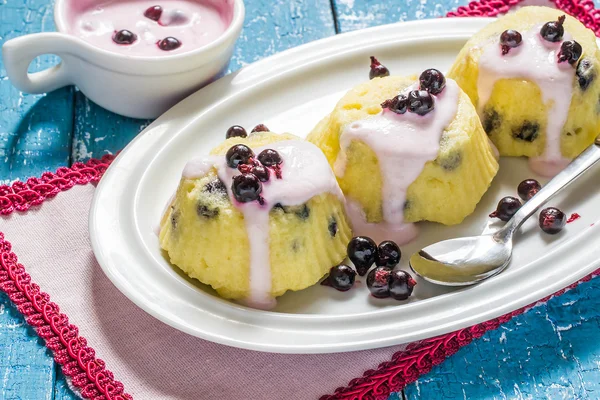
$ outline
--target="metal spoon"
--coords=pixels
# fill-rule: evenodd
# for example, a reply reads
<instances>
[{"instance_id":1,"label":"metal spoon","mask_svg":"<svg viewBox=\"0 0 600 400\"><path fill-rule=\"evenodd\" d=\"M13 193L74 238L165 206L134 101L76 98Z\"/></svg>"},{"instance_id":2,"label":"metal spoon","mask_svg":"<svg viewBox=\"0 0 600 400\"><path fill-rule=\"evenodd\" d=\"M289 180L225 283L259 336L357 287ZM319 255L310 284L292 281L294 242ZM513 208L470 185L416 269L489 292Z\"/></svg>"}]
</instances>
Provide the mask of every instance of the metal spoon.
<instances>
[{"instance_id":1,"label":"metal spoon","mask_svg":"<svg viewBox=\"0 0 600 400\"><path fill-rule=\"evenodd\" d=\"M497 274L504 270L511 259L513 235L525 221L549 200L588 170L600 159L600 137L590 146L557 175L531 199L527 201L504 227L494 233L478 236L446 240L428 246L411 256L410 265L413 271L426 280L436 284L447 286L464 286L477 283Z\"/></svg>"}]
</instances>

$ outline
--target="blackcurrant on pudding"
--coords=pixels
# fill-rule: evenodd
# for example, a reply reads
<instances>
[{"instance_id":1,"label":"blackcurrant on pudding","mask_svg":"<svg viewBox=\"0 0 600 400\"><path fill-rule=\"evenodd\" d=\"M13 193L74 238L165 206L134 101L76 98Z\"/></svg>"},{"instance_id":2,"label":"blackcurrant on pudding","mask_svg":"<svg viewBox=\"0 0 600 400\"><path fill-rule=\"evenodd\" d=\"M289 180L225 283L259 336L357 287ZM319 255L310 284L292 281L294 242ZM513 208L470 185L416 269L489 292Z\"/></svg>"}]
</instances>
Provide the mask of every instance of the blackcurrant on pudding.
<instances>
[{"instance_id":1,"label":"blackcurrant on pudding","mask_svg":"<svg viewBox=\"0 0 600 400\"><path fill-rule=\"evenodd\" d=\"M596 79L600 66L600 55L594 33L576 19L559 10L543 7L524 7L513 13L509 14L488 25L470 39L459 54L448 75L456 81L476 106L486 132L503 156L526 156L533 171L543 176L551 177L561 170L574 158L592 143L600 130L600 109L598 105L600 94L600 80Z\"/></svg>"},{"instance_id":2,"label":"blackcurrant on pudding","mask_svg":"<svg viewBox=\"0 0 600 400\"><path fill-rule=\"evenodd\" d=\"M257 124L251 131L251 133L264 132L269 132L269 128L266 125L262 124Z\"/></svg>"},{"instance_id":3,"label":"blackcurrant on pudding","mask_svg":"<svg viewBox=\"0 0 600 400\"><path fill-rule=\"evenodd\" d=\"M248 135L244 127L237 125L232 125L226 132L226 139L228 139L232 137L239 137L244 138L248 136Z\"/></svg>"},{"instance_id":4,"label":"blackcurrant on pudding","mask_svg":"<svg viewBox=\"0 0 600 400\"><path fill-rule=\"evenodd\" d=\"M500 36L500 43L502 55L508 54L511 48L515 48L521 45L522 41L522 35L517 31L512 29L508 29L503 32Z\"/></svg>"},{"instance_id":5,"label":"blackcurrant on pudding","mask_svg":"<svg viewBox=\"0 0 600 400\"><path fill-rule=\"evenodd\" d=\"M371 237L377 241L392 240L400 245L410 241L417 235L417 227L412 223L426 220L450 225L457 224L474 211L476 205L489 186L498 169L498 164L492 148L471 102L454 81L445 77L441 71L432 68L424 71L417 77L384 76L372 79L353 88L338 103L332 113L325 117L308 136L308 140L320 147L326 156L346 197L348 215L352 222L354 234ZM358 273L363 273L363 266L357 265Z\"/></svg>"},{"instance_id":6,"label":"blackcurrant on pudding","mask_svg":"<svg viewBox=\"0 0 600 400\"><path fill-rule=\"evenodd\" d=\"M73 1L68 20L70 33L96 46L110 51L140 56L157 56L178 53L192 50L205 46L220 37L231 22L232 12L226 2L220 2L197 0L177 0L159 1L143 0L139 1L129 0L121 1L117 0L99 1L84 0L77 2Z\"/></svg>"},{"instance_id":7,"label":"blackcurrant on pudding","mask_svg":"<svg viewBox=\"0 0 600 400\"><path fill-rule=\"evenodd\" d=\"M346 256L346 248L351 236L345 212L343 195L325 157L317 147L292 135L263 132L245 137L241 128L230 128L230 138L206 156L189 161L185 168L177 191L163 217L159 236L161 247L167 252L171 262L193 278L213 287L222 297L237 300L253 307L267 309L275 306L275 298L290 290L300 290L315 284L329 272L334 287L339 290L348 290L354 281L354 275L340 264ZM332 265L337 268L331 273Z\"/></svg>"}]
</instances>

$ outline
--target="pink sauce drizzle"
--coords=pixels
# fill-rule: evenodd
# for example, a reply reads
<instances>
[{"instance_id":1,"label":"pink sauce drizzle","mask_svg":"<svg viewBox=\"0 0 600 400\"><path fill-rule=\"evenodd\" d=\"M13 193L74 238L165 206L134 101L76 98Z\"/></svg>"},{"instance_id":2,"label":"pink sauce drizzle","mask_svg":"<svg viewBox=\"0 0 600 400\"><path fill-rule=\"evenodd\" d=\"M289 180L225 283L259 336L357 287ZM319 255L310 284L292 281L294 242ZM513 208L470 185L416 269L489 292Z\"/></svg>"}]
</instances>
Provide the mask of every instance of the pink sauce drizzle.
<instances>
[{"instance_id":1,"label":"pink sauce drizzle","mask_svg":"<svg viewBox=\"0 0 600 400\"><path fill-rule=\"evenodd\" d=\"M344 176L346 165L346 150L354 140L361 141L372 149L377 156L381 170L383 183L382 194L383 222L375 224L367 222L362 208L349 198L347 204L347 213L352 222L355 234L393 240L400 244L408 243L415 238L418 232L415 224L404 223L404 207L408 188L422 172L427 162L435 160L440 148L440 140L444 131L454 118L458 109L459 89L455 81L448 79L444 91L435 97L435 109L423 117L410 112L400 115L385 109L379 114L353 123L345 127L340 138L341 151L334 165L334 171L339 178ZM416 84L403 91L406 93L417 88Z\"/></svg>"},{"instance_id":2,"label":"pink sauce drizzle","mask_svg":"<svg viewBox=\"0 0 600 400\"><path fill-rule=\"evenodd\" d=\"M491 97L495 83L500 79L524 79L537 84L541 91L543 100L547 107L546 147L544 153L538 157L529 158L530 169L543 176L552 177L562 170L571 161L562 156L560 145L560 138L562 129L567 119L572 95L572 90L575 68L566 62L558 63L557 56L562 42L553 43L545 40L539 34L541 26L536 26L526 32L521 32L523 40L520 46L511 49L507 55L502 56L497 37L485 45L479 63L478 91L479 99L478 110L481 117L485 106ZM565 33L563 40L571 40L570 34Z\"/></svg>"},{"instance_id":3,"label":"pink sauce drizzle","mask_svg":"<svg viewBox=\"0 0 600 400\"><path fill-rule=\"evenodd\" d=\"M243 213L250 245L250 296L242 302L252 308L271 309L276 305L275 299L270 295L272 284L269 244L269 212L275 204L279 203L285 206L301 205L318 195L331 192L344 202L343 195L324 155L319 148L309 142L298 140L287 140L252 149L257 155L266 148L274 149L280 154L283 160L281 169L282 179L276 179L273 173L269 181L264 183L261 195L265 201L262 207L258 202L240 203L235 200L231 191L231 184L233 177L241 173L237 170L228 167L224 156L199 158L189 162L184 169L187 178L197 178L206 174L214 166L219 177L225 185L231 202Z\"/></svg>"},{"instance_id":4,"label":"pink sauce drizzle","mask_svg":"<svg viewBox=\"0 0 600 400\"><path fill-rule=\"evenodd\" d=\"M182 172L182 177L186 179L198 179L208 174L209 172L220 159L222 157L212 156L207 156L203 157L195 158L187 162Z\"/></svg>"}]
</instances>

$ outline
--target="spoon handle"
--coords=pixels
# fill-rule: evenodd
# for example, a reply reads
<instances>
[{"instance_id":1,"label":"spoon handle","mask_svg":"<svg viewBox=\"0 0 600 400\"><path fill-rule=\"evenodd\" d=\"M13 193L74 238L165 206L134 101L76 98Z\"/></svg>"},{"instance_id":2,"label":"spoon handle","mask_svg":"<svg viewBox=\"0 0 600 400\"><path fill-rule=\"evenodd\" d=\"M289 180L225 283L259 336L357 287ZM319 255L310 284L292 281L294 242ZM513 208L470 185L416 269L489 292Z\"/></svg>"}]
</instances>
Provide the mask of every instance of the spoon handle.
<instances>
[{"instance_id":1,"label":"spoon handle","mask_svg":"<svg viewBox=\"0 0 600 400\"><path fill-rule=\"evenodd\" d=\"M580 176L600 160L600 137L595 142L570 163L566 168L557 175L541 189L538 193L525 203L507 224L493 236L504 241L509 240L513 233L533 214L543 205Z\"/></svg>"}]
</instances>

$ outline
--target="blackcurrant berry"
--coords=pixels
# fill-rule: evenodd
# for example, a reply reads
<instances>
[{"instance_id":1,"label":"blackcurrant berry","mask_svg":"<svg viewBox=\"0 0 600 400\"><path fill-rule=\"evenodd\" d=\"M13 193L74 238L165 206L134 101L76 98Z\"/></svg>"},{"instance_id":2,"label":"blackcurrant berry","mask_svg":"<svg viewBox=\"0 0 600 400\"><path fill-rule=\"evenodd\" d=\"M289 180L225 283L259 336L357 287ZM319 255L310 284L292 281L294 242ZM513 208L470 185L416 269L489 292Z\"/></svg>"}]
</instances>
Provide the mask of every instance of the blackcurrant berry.
<instances>
[{"instance_id":1,"label":"blackcurrant berry","mask_svg":"<svg viewBox=\"0 0 600 400\"><path fill-rule=\"evenodd\" d=\"M347 253L349 258L355 266L359 275L364 276L375 261L377 250L377 246L371 238L364 236L358 236L351 239L347 247Z\"/></svg>"},{"instance_id":2,"label":"blackcurrant berry","mask_svg":"<svg viewBox=\"0 0 600 400\"><path fill-rule=\"evenodd\" d=\"M556 234L560 232L565 226L567 221L566 215L562 211L557 208L549 207L542 210L539 216L539 225L541 229L545 232L549 234Z\"/></svg>"},{"instance_id":3,"label":"blackcurrant berry","mask_svg":"<svg viewBox=\"0 0 600 400\"><path fill-rule=\"evenodd\" d=\"M391 241L385 241L380 243L377 249L376 258L375 262L377 266L383 266L391 268L395 267L400 262L401 256L401 251L399 247L395 242Z\"/></svg>"},{"instance_id":4,"label":"blackcurrant berry","mask_svg":"<svg viewBox=\"0 0 600 400\"><path fill-rule=\"evenodd\" d=\"M269 132L269 129L266 125L262 124L257 124L251 131L251 133L260 132Z\"/></svg>"},{"instance_id":5,"label":"blackcurrant berry","mask_svg":"<svg viewBox=\"0 0 600 400\"><path fill-rule=\"evenodd\" d=\"M258 155L258 159L264 166L268 167L272 167L281 164L283 160L278 152L272 149L265 149Z\"/></svg>"},{"instance_id":6,"label":"blackcurrant berry","mask_svg":"<svg viewBox=\"0 0 600 400\"><path fill-rule=\"evenodd\" d=\"M565 41L561 44L561 48L558 54L558 63L565 62L565 61L572 65L576 64L582 54L583 50L581 45L577 42L573 40L568 40L570 41Z\"/></svg>"},{"instance_id":7,"label":"blackcurrant berry","mask_svg":"<svg viewBox=\"0 0 600 400\"><path fill-rule=\"evenodd\" d=\"M255 175L261 182L265 182L269 181L270 177L270 173L268 169L261 165L254 165L256 166L252 166L251 173Z\"/></svg>"},{"instance_id":8,"label":"blackcurrant berry","mask_svg":"<svg viewBox=\"0 0 600 400\"><path fill-rule=\"evenodd\" d=\"M375 57L371 56L370 59L371 60L369 76L370 79L373 79L377 77L385 77L390 75L390 73L388 69L378 61Z\"/></svg>"},{"instance_id":9,"label":"blackcurrant berry","mask_svg":"<svg viewBox=\"0 0 600 400\"><path fill-rule=\"evenodd\" d=\"M247 137L247 133L246 131L243 127L238 125L234 125L229 128L228 129L226 133L226 139L228 139L232 137L238 137L245 138Z\"/></svg>"},{"instance_id":10,"label":"blackcurrant berry","mask_svg":"<svg viewBox=\"0 0 600 400\"><path fill-rule=\"evenodd\" d=\"M406 95L401 94L391 99L385 100L381 105L382 108L386 108L393 112L397 114L403 114L407 112L408 106L408 99Z\"/></svg>"},{"instance_id":11,"label":"blackcurrant berry","mask_svg":"<svg viewBox=\"0 0 600 400\"><path fill-rule=\"evenodd\" d=\"M123 45L129 45L133 43L137 40L137 35L126 29L115 32L113 36L113 41L118 44Z\"/></svg>"},{"instance_id":12,"label":"blackcurrant berry","mask_svg":"<svg viewBox=\"0 0 600 400\"><path fill-rule=\"evenodd\" d=\"M147 9L144 13L144 16L154 21L159 21L160 18L162 14L163 10L161 6L155 5L157 6L152 6Z\"/></svg>"},{"instance_id":13,"label":"blackcurrant berry","mask_svg":"<svg viewBox=\"0 0 600 400\"><path fill-rule=\"evenodd\" d=\"M550 42L558 42L562 40L564 33L564 29L563 25L566 17L563 15L558 18L558 21L554 21L548 22L543 25L540 31L541 36L546 40Z\"/></svg>"},{"instance_id":14,"label":"blackcurrant berry","mask_svg":"<svg viewBox=\"0 0 600 400\"><path fill-rule=\"evenodd\" d=\"M367 286L372 295L377 298L386 298L390 296L390 282L392 273L392 269L385 267L377 267L369 272L367 279Z\"/></svg>"},{"instance_id":15,"label":"blackcurrant berry","mask_svg":"<svg viewBox=\"0 0 600 400\"><path fill-rule=\"evenodd\" d=\"M180 47L182 44L179 40L173 37L166 37L158 42L157 44L160 49L164 51L171 51L176 49Z\"/></svg>"},{"instance_id":16,"label":"blackcurrant berry","mask_svg":"<svg viewBox=\"0 0 600 400\"><path fill-rule=\"evenodd\" d=\"M441 93L445 87L446 83L445 77L439 70L435 69L427 69L420 75L419 79L420 85L420 89L427 91L431 94L435 95Z\"/></svg>"},{"instance_id":17,"label":"blackcurrant berry","mask_svg":"<svg viewBox=\"0 0 600 400\"><path fill-rule=\"evenodd\" d=\"M389 286L389 290L390 296L396 300L404 300L408 299L411 295L414 287L417 283L408 272L401 270L394 270L391 274Z\"/></svg>"},{"instance_id":18,"label":"blackcurrant berry","mask_svg":"<svg viewBox=\"0 0 600 400\"><path fill-rule=\"evenodd\" d=\"M493 218L498 218L505 222L510 220L514 215L518 211L522 205L520 201L514 197L508 196L501 199L498 204L496 211L492 212L489 216Z\"/></svg>"},{"instance_id":19,"label":"blackcurrant berry","mask_svg":"<svg viewBox=\"0 0 600 400\"><path fill-rule=\"evenodd\" d=\"M515 30L510 29L503 32L500 37L500 43L502 51L502 55L508 54L510 48L515 48L522 44L522 36L519 32Z\"/></svg>"},{"instance_id":20,"label":"blackcurrant berry","mask_svg":"<svg viewBox=\"0 0 600 400\"><path fill-rule=\"evenodd\" d=\"M576 71L577 76L579 85L582 91L587 90L596 77L596 72L594 67L591 61L587 59L582 59L578 64Z\"/></svg>"},{"instance_id":21,"label":"blackcurrant berry","mask_svg":"<svg viewBox=\"0 0 600 400\"><path fill-rule=\"evenodd\" d=\"M329 273L328 279L330 286L340 291L346 291L352 288L353 284L354 285L356 273L352 268L346 265L342 264L337 266L332 267Z\"/></svg>"},{"instance_id":22,"label":"blackcurrant berry","mask_svg":"<svg viewBox=\"0 0 600 400\"><path fill-rule=\"evenodd\" d=\"M242 203L245 203L257 200L260 200L260 194L262 191L262 186L259 180L255 175L251 174L243 174L237 175L233 178L232 188L232 192L236 200Z\"/></svg>"},{"instance_id":23,"label":"blackcurrant berry","mask_svg":"<svg viewBox=\"0 0 600 400\"><path fill-rule=\"evenodd\" d=\"M237 168L239 164L247 164L251 161L249 160L254 157L254 153L250 148L245 145L241 144L237 144L229 149L226 154L227 165L231 168Z\"/></svg>"},{"instance_id":24,"label":"blackcurrant berry","mask_svg":"<svg viewBox=\"0 0 600 400\"><path fill-rule=\"evenodd\" d=\"M519 197L523 200L526 201L535 195L541 188L540 184L537 180L533 179L526 179L519 184L517 189Z\"/></svg>"},{"instance_id":25,"label":"blackcurrant berry","mask_svg":"<svg viewBox=\"0 0 600 400\"><path fill-rule=\"evenodd\" d=\"M434 109L434 101L433 97L429 92L422 90L414 90L408 93L408 110L421 116L425 115Z\"/></svg>"}]
</instances>

